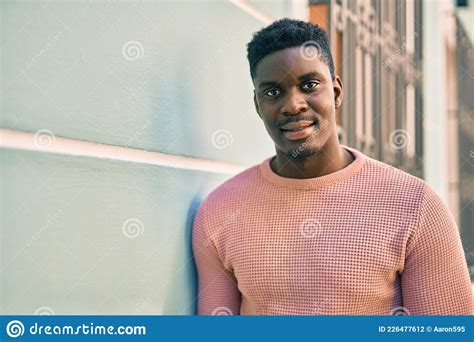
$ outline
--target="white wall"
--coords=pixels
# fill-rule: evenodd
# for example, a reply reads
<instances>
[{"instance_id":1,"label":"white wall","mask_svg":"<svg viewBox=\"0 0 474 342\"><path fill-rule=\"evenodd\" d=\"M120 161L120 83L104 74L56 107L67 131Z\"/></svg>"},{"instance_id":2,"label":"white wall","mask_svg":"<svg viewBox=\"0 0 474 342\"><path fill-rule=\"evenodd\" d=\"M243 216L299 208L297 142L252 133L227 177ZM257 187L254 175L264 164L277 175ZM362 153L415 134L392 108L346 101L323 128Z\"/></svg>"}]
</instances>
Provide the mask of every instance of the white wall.
<instances>
[{"instance_id":1,"label":"white wall","mask_svg":"<svg viewBox=\"0 0 474 342\"><path fill-rule=\"evenodd\" d=\"M274 153L273 146L253 107L251 82L246 57L246 45L253 32L275 19L285 15L290 7L286 1L180 2L155 1L138 3L113 1L29 2L3 1L1 5L1 64L0 173L0 314L54 313L59 314L193 314L195 309L196 279L190 247L191 225L195 209L208 192L243 167L257 163Z\"/></svg>"}]
</instances>

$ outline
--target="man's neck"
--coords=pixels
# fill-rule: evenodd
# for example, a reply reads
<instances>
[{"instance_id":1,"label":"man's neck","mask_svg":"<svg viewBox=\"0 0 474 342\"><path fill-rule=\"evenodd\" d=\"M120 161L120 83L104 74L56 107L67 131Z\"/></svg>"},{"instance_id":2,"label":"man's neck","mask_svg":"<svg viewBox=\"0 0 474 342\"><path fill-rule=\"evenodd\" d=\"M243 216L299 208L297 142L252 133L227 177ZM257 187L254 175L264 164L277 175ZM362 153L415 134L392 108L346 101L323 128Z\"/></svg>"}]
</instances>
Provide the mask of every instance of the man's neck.
<instances>
[{"instance_id":1,"label":"man's neck","mask_svg":"<svg viewBox=\"0 0 474 342\"><path fill-rule=\"evenodd\" d=\"M337 143L332 146L324 146L321 150L307 158L301 159L293 158L286 155L280 151L277 151L276 158L273 159L271 163L271 167L274 172L283 177L302 179L319 177L333 173L344 168L354 160L353 155Z\"/></svg>"}]
</instances>

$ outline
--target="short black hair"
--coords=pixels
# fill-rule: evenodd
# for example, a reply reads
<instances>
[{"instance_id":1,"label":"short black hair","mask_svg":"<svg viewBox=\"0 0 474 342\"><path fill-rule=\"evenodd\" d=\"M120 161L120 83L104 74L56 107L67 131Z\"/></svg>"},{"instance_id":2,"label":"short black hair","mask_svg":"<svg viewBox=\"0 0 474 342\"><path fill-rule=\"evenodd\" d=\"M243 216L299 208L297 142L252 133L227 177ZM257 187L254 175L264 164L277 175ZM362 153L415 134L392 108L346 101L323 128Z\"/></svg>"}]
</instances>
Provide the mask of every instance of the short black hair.
<instances>
[{"instance_id":1,"label":"short black hair","mask_svg":"<svg viewBox=\"0 0 474 342\"><path fill-rule=\"evenodd\" d=\"M247 45L247 57L250 67L250 73L253 80L256 75L256 68L259 61L268 54L287 48L308 45L315 46L318 51L318 56L329 68L332 80L334 77L334 67L333 60L329 45L328 35L321 27L299 20L285 18L274 22L268 26L253 34L252 40Z\"/></svg>"}]
</instances>

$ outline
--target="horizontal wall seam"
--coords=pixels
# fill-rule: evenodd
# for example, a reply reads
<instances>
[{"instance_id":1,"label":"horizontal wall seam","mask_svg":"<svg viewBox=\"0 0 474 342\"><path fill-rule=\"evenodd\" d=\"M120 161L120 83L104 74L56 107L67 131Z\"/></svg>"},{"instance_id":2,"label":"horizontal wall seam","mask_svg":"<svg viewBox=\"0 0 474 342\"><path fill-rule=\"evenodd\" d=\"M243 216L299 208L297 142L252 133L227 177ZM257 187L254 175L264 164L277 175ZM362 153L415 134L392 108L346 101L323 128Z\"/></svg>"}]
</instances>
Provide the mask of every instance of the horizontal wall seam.
<instances>
[{"instance_id":1,"label":"horizontal wall seam","mask_svg":"<svg viewBox=\"0 0 474 342\"><path fill-rule=\"evenodd\" d=\"M231 163L164 153L131 148L73 139L56 136L47 131L39 131L35 133L2 128L0 128L0 148L4 148L35 151L43 153L48 153L104 159L116 160L188 170L208 172L218 174L228 174L233 175L244 170L247 166Z\"/></svg>"}]
</instances>

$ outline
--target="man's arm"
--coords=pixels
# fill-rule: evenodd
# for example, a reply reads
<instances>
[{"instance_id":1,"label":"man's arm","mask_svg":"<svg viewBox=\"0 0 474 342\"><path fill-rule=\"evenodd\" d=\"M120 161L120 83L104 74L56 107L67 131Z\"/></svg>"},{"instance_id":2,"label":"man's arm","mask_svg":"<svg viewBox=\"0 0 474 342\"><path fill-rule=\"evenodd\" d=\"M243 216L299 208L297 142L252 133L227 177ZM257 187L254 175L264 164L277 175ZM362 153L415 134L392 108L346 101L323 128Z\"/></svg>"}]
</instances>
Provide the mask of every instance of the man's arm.
<instances>
[{"instance_id":1,"label":"man's arm","mask_svg":"<svg viewBox=\"0 0 474 342\"><path fill-rule=\"evenodd\" d=\"M419 223L407 244L404 270L401 275L401 280L403 300L403 306L413 315L474 315L473 297L469 275L458 229L452 215L449 210L435 191L425 184L425 191L421 207Z\"/></svg>"},{"instance_id":2,"label":"man's arm","mask_svg":"<svg viewBox=\"0 0 474 342\"><path fill-rule=\"evenodd\" d=\"M198 315L240 315L241 295L237 286L237 281L233 273L225 269L220 259L213 241L211 241L206 229L205 212L205 201L200 207L194 220L192 239L193 252L196 264L198 275Z\"/></svg>"}]
</instances>

